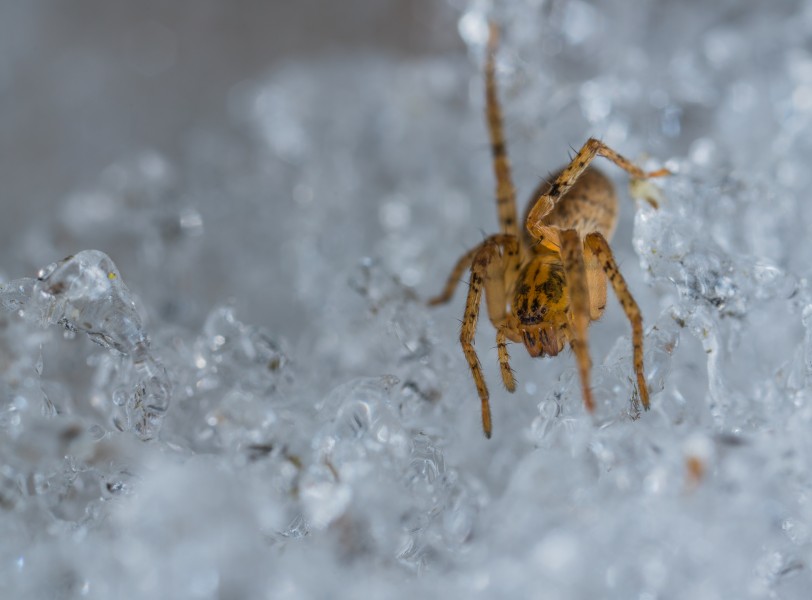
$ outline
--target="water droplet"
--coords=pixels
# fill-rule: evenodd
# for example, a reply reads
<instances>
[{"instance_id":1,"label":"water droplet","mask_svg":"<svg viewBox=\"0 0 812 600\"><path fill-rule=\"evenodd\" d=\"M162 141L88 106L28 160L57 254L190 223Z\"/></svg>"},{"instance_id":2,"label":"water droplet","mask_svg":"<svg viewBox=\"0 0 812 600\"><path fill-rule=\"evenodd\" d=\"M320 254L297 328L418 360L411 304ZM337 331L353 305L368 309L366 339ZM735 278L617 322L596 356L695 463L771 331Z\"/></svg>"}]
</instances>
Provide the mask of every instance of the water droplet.
<instances>
[{"instance_id":1,"label":"water droplet","mask_svg":"<svg viewBox=\"0 0 812 600\"><path fill-rule=\"evenodd\" d=\"M202 215L195 208L187 207L180 212L179 219L181 229L186 233L190 235L201 235L203 232L203 222Z\"/></svg>"},{"instance_id":2,"label":"water droplet","mask_svg":"<svg viewBox=\"0 0 812 600\"><path fill-rule=\"evenodd\" d=\"M689 155L692 161L697 165L706 166L711 164L715 159L717 151L715 142L708 138L700 138L693 142L689 151Z\"/></svg>"},{"instance_id":3,"label":"water droplet","mask_svg":"<svg viewBox=\"0 0 812 600\"><path fill-rule=\"evenodd\" d=\"M464 13L460 19L458 24L458 28L460 35L467 45L474 47L483 47L487 42L489 34L489 28L487 19L484 13L479 10L473 9Z\"/></svg>"},{"instance_id":4,"label":"water droplet","mask_svg":"<svg viewBox=\"0 0 812 600\"><path fill-rule=\"evenodd\" d=\"M391 231L401 229L409 225L411 218L411 210L409 207L408 200L404 198L397 198L383 203L379 210L379 219L384 228Z\"/></svg>"},{"instance_id":5,"label":"water droplet","mask_svg":"<svg viewBox=\"0 0 812 600\"><path fill-rule=\"evenodd\" d=\"M582 111L586 119L593 123L597 123L602 121L608 117L612 110L612 100L607 90L607 82L600 80L588 81L581 85L579 97Z\"/></svg>"},{"instance_id":6,"label":"water droplet","mask_svg":"<svg viewBox=\"0 0 812 600\"><path fill-rule=\"evenodd\" d=\"M570 0L565 6L564 16L562 22L562 32L570 43L575 45L580 44L587 40L595 31L598 24L599 13L595 8L580 0Z\"/></svg>"},{"instance_id":7,"label":"water droplet","mask_svg":"<svg viewBox=\"0 0 812 600\"><path fill-rule=\"evenodd\" d=\"M113 393L112 398L113 403L117 406L122 406L126 405L129 395L127 391L121 388L117 388Z\"/></svg>"}]
</instances>

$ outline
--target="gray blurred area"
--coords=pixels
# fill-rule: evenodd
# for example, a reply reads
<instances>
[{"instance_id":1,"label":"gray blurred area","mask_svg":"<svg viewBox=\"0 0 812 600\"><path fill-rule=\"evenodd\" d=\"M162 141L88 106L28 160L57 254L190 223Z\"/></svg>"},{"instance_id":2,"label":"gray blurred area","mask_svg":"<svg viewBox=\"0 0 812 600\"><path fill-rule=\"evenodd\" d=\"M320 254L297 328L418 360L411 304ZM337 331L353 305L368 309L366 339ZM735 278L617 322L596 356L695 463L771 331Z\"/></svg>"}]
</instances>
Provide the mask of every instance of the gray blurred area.
<instances>
[{"instance_id":1,"label":"gray blurred area","mask_svg":"<svg viewBox=\"0 0 812 600\"><path fill-rule=\"evenodd\" d=\"M14 268L9 254L19 242L19 234L30 229L68 193L91 182L112 162L142 149L158 150L173 164L189 152L196 129L227 127L226 111L229 93L237 83L263 74L277 64L292 59L361 52L411 56L461 51L462 45L455 33L454 16L446 4L429 0L264 1L186 0L172 1L81 0L69 1L0 2L0 249L4 269Z\"/></svg>"}]
</instances>

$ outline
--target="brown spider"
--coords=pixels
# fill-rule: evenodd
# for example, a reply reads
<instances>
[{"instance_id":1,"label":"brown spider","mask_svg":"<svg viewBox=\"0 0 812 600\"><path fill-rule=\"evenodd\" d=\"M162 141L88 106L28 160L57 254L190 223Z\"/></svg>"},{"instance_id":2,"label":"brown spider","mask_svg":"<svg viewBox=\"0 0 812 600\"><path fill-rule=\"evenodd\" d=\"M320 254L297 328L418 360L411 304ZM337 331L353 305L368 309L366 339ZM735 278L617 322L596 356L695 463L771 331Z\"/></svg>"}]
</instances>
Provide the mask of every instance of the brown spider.
<instances>
[{"instance_id":1,"label":"brown spider","mask_svg":"<svg viewBox=\"0 0 812 600\"><path fill-rule=\"evenodd\" d=\"M479 360L473 345L483 287L485 291L489 318L496 329L496 340L502 379L509 392L516 390L506 345L507 341L522 342L531 356L556 356L568 341L576 357L586 410L593 412L594 404L590 384L590 358L588 348L588 324L602 316L606 303L608 278L631 324L634 366L640 398L645 409L650 407L643 366L643 330L641 313L620 272L608 243L615 229L617 218L617 198L611 181L589 163L597 156L604 156L638 179L670 175L667 169L646 173L597 139L589 139L567 166L555 174L553 183L543 182L534 192L526 214L526 230L518 231L514 186L512 182L496 86L494 58L498 42L498 29L491 24L485 70L487 118L495 173L497 210L502 233L490 236L459 259L441 294L429 301L430 306L445 303L450 300L464 270L470 267L471 275L460 340L480 397L484 434L490 439L492 430L488 391Z\"/></svg>"}]
</instances>

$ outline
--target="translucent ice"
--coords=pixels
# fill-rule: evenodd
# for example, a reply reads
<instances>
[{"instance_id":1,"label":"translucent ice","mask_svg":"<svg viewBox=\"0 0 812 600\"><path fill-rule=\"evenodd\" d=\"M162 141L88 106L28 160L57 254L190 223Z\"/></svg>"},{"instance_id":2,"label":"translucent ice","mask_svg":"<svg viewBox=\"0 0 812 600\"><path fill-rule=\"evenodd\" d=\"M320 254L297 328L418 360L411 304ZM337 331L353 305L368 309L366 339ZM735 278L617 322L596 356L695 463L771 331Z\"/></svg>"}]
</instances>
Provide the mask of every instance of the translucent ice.
<instances>
[{"instance_id":1,"label":"translucent ice","mask_svg":"<svg viewBox=\"0 0 812 600\"><path fill-rule=\"evenodd\" d=\"M112 260L101 251L86 250L41 269L36 280L26 279L12 281L0 287L0 301L6 309L14 310L28 321L43 327L59 324L68 331L86 334L92 341L123 356L121 359L107 358L116 363L107 369L110 384L117 386L111 397L112 403L122 409L122 415L114 419L118 428L135 431L146 440L156 435L170 399L171 384L161 363L150 353L150 342L135 301Z\"/></svg>"},{"instance_id":2,"label":"translucent ice","mask_svg":"<svg viewBox=\"0 0 812 600\"><path fill-rule=\"evenodd\" d=\"M59 324L70 330L86 333L96 343L129 355L140 355L147 351L149 342L133 299L111 259L103 253L95 250L85 250L42 269L38 274L37 281L33 286L30 302L25 310L35 313L27 317L40 319L43 325Z\"/></svg>"},{"instance_id":3,"label":"translucent ice","mask_svg":"<svg viewBox=\"0 0 812 600\"><path fill-rule=\"evenodd\" d=\"M227 111L167 111L147 116L184 132L170 143L111 159L4 238L0 282L0 596L11 598L419 598L803 599L812 583L812 323L810 113L812 10L803 3L543 0L452 0L455 23L408 9L465 52L412 59L364 51L287 61L236 85L227 94ZM535 361L518 344L509 347L519 386L513 395L501 389L493 329L482 307L476 347L491 390L494 437L482 436L477 393L458 341L467 288L463 280L449 306L427 308L458 257L497 229L481 65L489 19L502 31L496 73L519 202L591 135L647 168L668 167L675 175L640 184L600 157L595 164L616 182L620 211L612 249L644 317L645 368L652 410L642 411L636 396L629 323L610 290L605 315L589 329L596 411L585 411L571 354ZM21 47L61 56L57 71L74 94L97 74L121 71L116 52L65 48L58 19L33 36L37 7L27 5L0 26L0 87L5 93L34 89L38 96L1 116L36 110L46 99L28 80L37 71L15 61ZM337 7L363 22L392 3L349 3ZM177 43L212 15L187 6ZM63 133L73 126L63 105L43 123ZM107 109L118 125L131 123L131 103L116 102ZM181 52L170 70L148 76L186 78ZM12 199L28 189L12 178L2 188ZM207 76L238 71L219 58ZM34 277L13 278L72 252ZM14 136L24 157L36 135ZM28 206L22 201L2 224L15 223ZM81 138L102 145L110 127ZM51 175L33 160L36 177Z\"/></svg>"}]
</instances>

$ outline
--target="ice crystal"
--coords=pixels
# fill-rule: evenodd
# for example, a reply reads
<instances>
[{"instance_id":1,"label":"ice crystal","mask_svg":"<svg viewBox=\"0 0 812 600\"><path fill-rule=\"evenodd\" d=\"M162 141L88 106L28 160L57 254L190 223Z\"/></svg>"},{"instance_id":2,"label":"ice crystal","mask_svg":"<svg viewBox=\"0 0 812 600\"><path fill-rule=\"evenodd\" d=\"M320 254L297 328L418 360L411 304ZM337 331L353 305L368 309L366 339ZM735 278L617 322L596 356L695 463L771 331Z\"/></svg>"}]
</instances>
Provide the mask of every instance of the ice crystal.
<instances>
[{"instance_id":1,"label":"ice crystal","mask_svg":"<svg viewBox=\"0 0 812 600\"><path fill-rule=\"evenodd\" d=\"M226 116L189 125L189 110L172 117L185 132L177 153L148 150L118 157L54 206L8 229L0 272L0 596L12 598L415 598L806 598L812 548L812 297L808 256L812 68L808 35L812 12L804 3L722 2L718 3L454 0L456 20L444 35L461 38L471 53L406 60L363 52L280 63L229 90ZM500 388L494 333L483 306L476 346L492 393L494 439L482 436L476 391L458 341L465 281L449 306L430 309L423 300L439 290L458 256L498 229L484 109L482 62L490 19L501 27L496 70L519 201L592 135L649 169L666 165L674 176L639 183L606 162L597 163L616 183L622 215L612 246L645 321L645 371L653 406L643 412L635 386L629 324L610 291L606 315L590 327L596 412L586 413L571 355L537 361L510 346L518 387L513 395ZM159 77L184 63L180 34L148 19L125 35L129 67L141 76ZM103 87L99 73L117 71L110 51L64 56L54 123L65 125L78 94ZM0 23L0 91L13 79L19 48L50 42L33 6ZM131 105L114 114L129 123Z\"/></svg>"}]
</instances>

